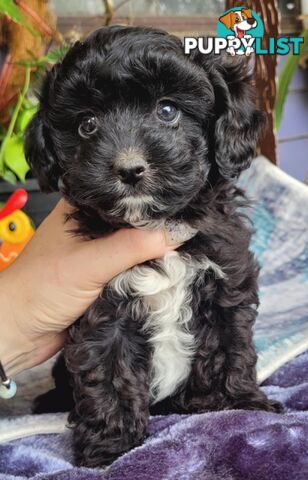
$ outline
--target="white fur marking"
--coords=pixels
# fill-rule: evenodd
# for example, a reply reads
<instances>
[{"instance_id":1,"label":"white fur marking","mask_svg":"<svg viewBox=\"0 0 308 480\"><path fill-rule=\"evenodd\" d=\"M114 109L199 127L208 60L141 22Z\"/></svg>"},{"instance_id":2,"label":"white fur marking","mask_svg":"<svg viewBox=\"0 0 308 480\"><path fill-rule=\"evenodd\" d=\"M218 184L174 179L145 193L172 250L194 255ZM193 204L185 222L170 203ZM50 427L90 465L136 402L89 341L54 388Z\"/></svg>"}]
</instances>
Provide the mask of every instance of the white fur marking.
<instances>
[{"instance_id":1,"label":"white fur marking","mask_svg":"<svg viewBox=\"0 0 308 480\"><path fill-rule=\"evenodd\" d=\"M156 220L148 219L146 212L148 207L155 209L160 208L162 211L163 207L158 207L158 203L154 199L152 195L140 195L136 196L130 195L132 196L125 196L117 202L116 206L108 213L116 216L123 215L124 220L132 226L139 228L155 229L160 228L163 226L165 220L161 219L160 221Z\"/></svg>"},{"instance_id":2,"label":"white fur marking","mask_svg":"<svg viewBox=\"0 0 308 480\"><path fill-rule=\"evenodd\" d=\"M192 315L192 311L190 306L192 298L190 286L197 272L201 270L213 269L218 278L224 277L222 270L216 264L205 258L202 264L194 261L187 255L181 255L177 252L170 252L162 259L156 260L164 273L157 271L151 267L146 265L137 266L117 276L110 284L120 295L125 296L132 294L143 298L149 310L149 314L145 321L144 330L150 334L149 341L153 348L151 379L150 391L153 404L174 393L179 386L186 380L190 373L192 359L196 348L194 336L189 331L189 325Z\"/></svg>"}]
</instances>

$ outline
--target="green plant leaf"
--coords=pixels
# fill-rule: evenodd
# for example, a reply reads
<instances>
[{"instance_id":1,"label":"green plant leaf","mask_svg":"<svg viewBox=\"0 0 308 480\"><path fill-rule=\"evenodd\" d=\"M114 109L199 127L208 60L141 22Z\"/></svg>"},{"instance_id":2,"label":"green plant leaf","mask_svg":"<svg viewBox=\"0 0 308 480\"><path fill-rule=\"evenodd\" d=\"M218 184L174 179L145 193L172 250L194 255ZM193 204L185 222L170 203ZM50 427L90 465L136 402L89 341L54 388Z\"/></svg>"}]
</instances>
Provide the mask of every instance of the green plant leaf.
<instances>
[{"instance_id":1,"label":"green plant leaf","mask_svg":"<svg viewBox=\"0 0 308 480\"><path fill-rule=\"evenodd\" d=\"M55 48L48 52L43 58L50 63L55 63L62 59L66 54L68 51L70 47L69 45L62 45L61 47Z\"/></svg>"},{"instance_id":2,"label":"green plant leaf","mask_svg":"<svg viewBox=\"0 0 308 480\"><path fill-rule=\"evenodd\" d=\"M25 157L23 143L22 138L18 137L14 135L7 140L3 156L4 164L17 176L19 180L24 181L27 173L30 169Z\"/></svg>"},{"instance_id":3,"label":"green plant leaf","mask_svg":"<svg viewBox=\"0 0 308 480\"><path fill-rule=\"evenodd\" d=\"M58 48L53 49L45 55L37 58L33 57L32 59L22 60L15 62L18 66L19 65L27 67L41 67L47 65L45 64L50 64L52 65L63 59L63 58L69 49L69 45L65 45Z\"/></svg>"},{"instance_id":4,"label":"green plant leaf","mask_svg":"<svg viewBox=\"0 0 308 480\"><path fill-rule=\"evenodd\" d=\"M2 175L3 180L8 181L6 182L13 184L14 186L17 182L17 179L15 175L12 171L8 170L6 170Z\"/></svg>"},{"instance_id":5,"label":"green plant leaf","mask_svg":"<svg viewBox=\"0 0 308 480\"><path fill-rule=\"evenodd\" d=\"M275 107L275 129L279 130L282 121L284 105L288 94L289 87L293 77L298 65L300 58L308 52L308 30L305 30L301 36L305 39L301 46L300 54L298 55L289 54L289 55L280 74L278 81L278 86L276 102Z\"/></svg>"},{"instance_id":6,"label":"green plant leaf","mask_svg":"<svg viewBox=\"0 0 308 480\"><path fill-rule=\"evenodd\" d=\"M38 34L29 24L21 13L19 9L13 0L0 0L0 13L1 13L8 16L9 17L15 22L21 25L25 28L34 36L38 36Z\"/></svg>"},{"instance_id":7,"label":"green plant leaf","mask_svg":"<svg viewBox=\"0 0 308 480\"><path fill-rule=\"evenodd\" d=\"M23 88L18 98L18 100L13 110L8 128L0 147L0 175L3 175L5 162L4 161L4 155L7 145L7 144L13 135L14 130L17 118L22 107L25 98L29 88L30 82L30 70L28 67L26 70L25 80Z\"/></svg>"},{"instance_id":8,"label":"green plant leaf","mask_svg":"<svg viewBox=\"0 0 308 480\"><path fill-rule=\"evenodd\" d=\"M31 106L33 107L22 110L19 114L17 118L16 125L16 131L19 133L23 133L25 130L29 122L35 114L36 113L38 109L36 106Z\"/></svg>"}]
</instances>

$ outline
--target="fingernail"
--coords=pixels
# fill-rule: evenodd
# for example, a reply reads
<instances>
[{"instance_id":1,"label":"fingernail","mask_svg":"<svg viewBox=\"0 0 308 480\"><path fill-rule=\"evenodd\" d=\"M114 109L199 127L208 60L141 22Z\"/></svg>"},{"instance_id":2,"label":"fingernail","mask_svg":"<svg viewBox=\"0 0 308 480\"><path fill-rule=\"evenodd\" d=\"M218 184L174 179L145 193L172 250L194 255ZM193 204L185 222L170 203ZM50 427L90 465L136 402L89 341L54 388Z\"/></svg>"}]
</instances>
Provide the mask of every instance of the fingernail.
<instances>
[{"instance_id":1,"label":"fingernail","mask_svg":"<svg viewBox=\"0 0 308 480\"><path fill-rule=\"evenodd\" d=\"M175 220L167 220L165 223L164 230L166 245L169 246L179 245L182 244L195 236L198 230L188 225L187 223Z\"/></svg>"}]
</instances>

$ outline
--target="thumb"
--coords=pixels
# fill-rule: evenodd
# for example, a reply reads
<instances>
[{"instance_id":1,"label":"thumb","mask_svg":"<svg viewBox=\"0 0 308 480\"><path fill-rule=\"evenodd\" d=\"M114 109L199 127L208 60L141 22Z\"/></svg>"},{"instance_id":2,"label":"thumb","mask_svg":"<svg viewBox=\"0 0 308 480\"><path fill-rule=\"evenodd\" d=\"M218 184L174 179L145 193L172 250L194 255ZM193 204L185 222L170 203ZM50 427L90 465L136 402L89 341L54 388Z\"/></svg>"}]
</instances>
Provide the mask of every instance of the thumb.
<instances>
[{"instance_id":1,"label":"thumb","mask_svg":"<svg viewBox=\"0 0 308 480\"><path fill-rule=\"evenodd\" d=\"M110 281L113 277L137 264L141 263L148 260L163 257L167 252L177 248L179 244L169 246L164 230L152 230L152 231L133 229L121 229L105 237L85 242L84 241L82 254L87 259L85 269L91 283L96 286L100 286Z\"/></svg>"}]
</instances>

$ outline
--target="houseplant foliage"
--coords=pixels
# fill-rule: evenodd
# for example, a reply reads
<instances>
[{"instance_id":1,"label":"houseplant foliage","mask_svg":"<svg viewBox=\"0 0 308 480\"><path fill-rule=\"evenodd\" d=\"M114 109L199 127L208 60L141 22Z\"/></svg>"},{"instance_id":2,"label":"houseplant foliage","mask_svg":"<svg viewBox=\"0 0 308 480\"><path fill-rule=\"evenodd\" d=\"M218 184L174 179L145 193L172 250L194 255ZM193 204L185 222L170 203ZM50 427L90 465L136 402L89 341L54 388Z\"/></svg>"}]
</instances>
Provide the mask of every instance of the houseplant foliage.
<instances>
[{"instance_id":1,"label":"houseplant foliage","mask_svg":"<svg viewBox=\"0 0 308 480\"><path fill-rule=\"evenodd\" d=\"M34 35L34 36L38 34L35 31L27 21L14 1L15 0L0 0L0 13L7 16L8 17L16 23L24 27L29 31Z\"/></svg>"},{"instance_id":2,"label":"houseplant foliage","mask_svg":"<svg viewBox=\"0 0 308 480\"><path fill-rule=\"evenodd\" d=\"M68 48L66 45L61 47L53 49L47 54L40 57L18 62L25 69L25 79L23 87L20 93L16 104L13 109L7 129L3 129L2 134L0 131L0 139L1 143L0 150L0 177L9 182L14 184L18 181L25 181L25 177L29 170L29 166L25 158L23 143L25 130L30 120L37 110L36 102L33 98L28 96L30 86L31 72L35 67L35 79L39 78L48 66L51 66L59 60L64 55Z\"/></svg>"},{"instance_id":3,"label":"houseplant foliage","mask_svg":"<svg viewBox=\"0 0 308 480\"><path fill-rule=\"evenodd\" d=\"M48 65L56 62L63 53L64 48L56 48L44 55L46 40L50 41L55 39L59 43L63 43L60 35L46 21L51 21L45 0L0 0L0 11L2 15L0 23L0 45L6 53L3 65L0 74L0 87L1 91L0 108L0 178L14 184L20 181L24 181L29 168L25 158L23 146L24 133L27 125L37 109L33 96L29 95L31 83L35 82Z\"/></svg>"},{"instance_id":4,"label":"houseplant foliage","mask_svg":"<svg viewBox=\"0 0 308 480\"><path fill-rule=\"evenodd\" d=\"M307 68L308 56L308 30L305 30L300 36L304 38L304 42L301 46L300 53L299 55L294 55L290 54L286 60L286 61L278 79L278 86L276 103L275 108L275 126L277 131L280 128L283 116L283 111L285 103L288 93L289 87L298 65L300 65Z\"/></svg>"},{"instance_id":5,"label":"houseplant foliage","mask_svg":"<svg viewBox=\"0 0 308 480\"><path fill-rule=\"evenodd\" d=\"M23 138L25 129L29 121L36 110L36 107L29 102L26 98L30 83L30 68L28 66L25 73L25 82L22 90L18 98L16 105L13 110L8 128L3 134L0 150L0 177L12 183L16 183L17 180L24 181L29 168L25 158L23 146Z\"/></svg>"}]
</instances>

